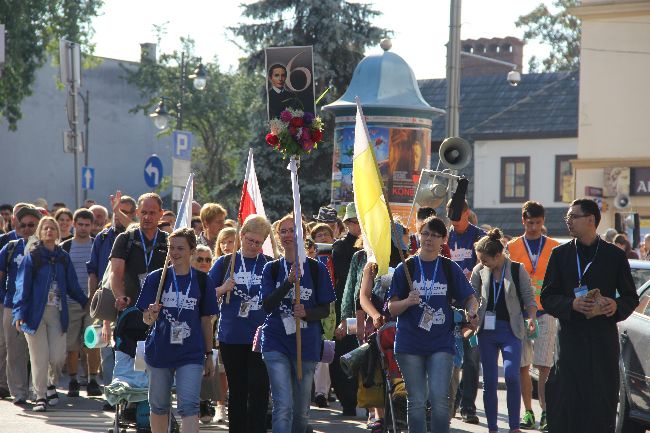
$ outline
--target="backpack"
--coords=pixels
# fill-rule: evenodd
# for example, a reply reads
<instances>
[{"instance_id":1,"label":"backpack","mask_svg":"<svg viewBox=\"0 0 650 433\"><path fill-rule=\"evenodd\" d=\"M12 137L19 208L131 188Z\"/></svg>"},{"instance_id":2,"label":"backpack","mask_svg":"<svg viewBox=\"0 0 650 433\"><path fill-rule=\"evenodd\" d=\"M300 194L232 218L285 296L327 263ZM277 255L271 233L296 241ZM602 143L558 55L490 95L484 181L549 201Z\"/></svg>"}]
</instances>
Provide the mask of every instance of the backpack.
<instances>
[{"instance_id":1,"label":"backpack","mask_svg":"<svg viewBox=\"0 0 650 433\"><path fill-rule=\"evenodd\" d=\"M524 311L524 302L523 298L521 294L520 281L520 269L521 265L519 262L511 261L511 276L513 277L513 281L515 286L518 299L520 304L520 308L523 313Z\"/></svg>"},{"instance_id":2,"label":"backpack","mask_svg":"<svg viewBox=\"0 0 650 433\"><path fill-rule=\"evenodd\" d=\"M54 258L45 259L40 255L38 247L39 243L34 246L29 252L31 257L32 263L32 281L36 278L37 273L39 269L47 264L54 265L58 263L63 265L67 282L67 277L68 267L70 263L70 258L68 254L58 255Z\"/></svg>"},{"instance_id":3,"label":"backpack","mask_svg":"<svg viewBox=\"0 0 650 433\"><path fill-rule=\"evenodd\" d=\"M7 257L5 270L5 274L8 275L9 273L9 269L12 258L18 243L21 240L19 239L15 240L12 240L7 243Z\"/></svg>"}]
</instances>

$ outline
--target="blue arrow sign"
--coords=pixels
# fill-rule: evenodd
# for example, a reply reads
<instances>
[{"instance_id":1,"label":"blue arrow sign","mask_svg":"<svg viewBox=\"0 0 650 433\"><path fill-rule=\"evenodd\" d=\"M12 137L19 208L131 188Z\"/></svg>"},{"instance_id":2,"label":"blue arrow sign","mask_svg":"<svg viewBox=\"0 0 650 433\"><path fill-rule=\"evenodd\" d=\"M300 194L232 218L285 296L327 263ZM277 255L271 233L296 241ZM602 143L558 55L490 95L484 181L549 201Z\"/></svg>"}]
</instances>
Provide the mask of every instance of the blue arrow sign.
<instances>
[{"instance_id":1,"label":"blue arrow sign","mask_svg":"<svg viewBox=\"0 0 650 433\"><path fill-rule=\"evenodd\" d=\"M83 166L81 172L81 178L82 189L87 190L94 190L94 168L86 166Z\"/></svg>"},{"instance_id":2,"label":"blue arrow sign","mask_svg":"<svg viewBox=\"0 0 650 433\"><path fill-rule=\"evenodd\" d=\"M144 178L146 183L150 188L154 188L158 186L162 180L163 174L163 165L161 159L157 155L153 154L146 160L144 168Z\"/></svg>"},{"instance_id":3,"label":"blue arrow sign","mask_svg":"<svg viewBox=\"0 0 650 433\"><path fill-rule=\"evenodd\" d=\"M193 137L191 131L173 131L173 141L174 145L173 150L173 157L177 159L187 160L191 160L192 140Z\"/></svg>"}]
</instances>

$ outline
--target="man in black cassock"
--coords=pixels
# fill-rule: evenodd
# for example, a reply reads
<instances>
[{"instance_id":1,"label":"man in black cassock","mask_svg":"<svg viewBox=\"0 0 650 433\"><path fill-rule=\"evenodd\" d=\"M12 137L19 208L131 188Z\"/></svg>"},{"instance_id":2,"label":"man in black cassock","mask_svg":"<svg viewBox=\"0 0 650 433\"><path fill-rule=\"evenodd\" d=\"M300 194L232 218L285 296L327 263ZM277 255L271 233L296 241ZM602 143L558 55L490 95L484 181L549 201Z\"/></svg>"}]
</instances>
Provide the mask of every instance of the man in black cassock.
<instances>
[{"instance_id":1,"label":"man in black cassock","mask_svg":"<svg viewBox=\"0 0 650 433\"><path fill-rule=\"evenodd\" d=\"M619 248L600 239L596 231L601 216L597 204L590 199L579 199L572 203L565 219L570 233L575 239L554 249L551 254L541 293L541 301L544 311L559 319L560 325L558 336L559 350L558 357L546 387L548 433L614 433L619 387L619 344L617 322L626 319L640 303L625 253ZM599 289L603 298L594 298L585 294L594 289ZM589 319L586 317L598 312L602 313ZM616 290L621 295L616 299Z\"/></svg>"}]
</instances>

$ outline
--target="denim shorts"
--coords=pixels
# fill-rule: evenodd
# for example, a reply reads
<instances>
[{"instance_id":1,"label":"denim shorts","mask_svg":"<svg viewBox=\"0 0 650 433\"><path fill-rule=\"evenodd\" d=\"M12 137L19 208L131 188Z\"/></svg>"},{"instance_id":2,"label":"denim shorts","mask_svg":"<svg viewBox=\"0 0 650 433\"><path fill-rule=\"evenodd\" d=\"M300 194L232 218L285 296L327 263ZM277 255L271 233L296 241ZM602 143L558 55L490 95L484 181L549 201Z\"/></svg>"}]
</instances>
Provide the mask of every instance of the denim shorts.
<instances>
[{"instance_id":1,"label":"denim shorts","mask_svg":"<svg viewBox=\"0 0 650 433\"><path fill-rule=\"evenodd\" d=\"M176 378L175 382L178 405L177 404L178 413L181 418L198 415L199 411L201 382L203 374L203 365L199 364L187 364L176 368L155 368L148 365L149 381L149 390L148 395L150 408L152 413L158 415L164 415L169 413L171 405L171 390L174 383L174 378Z\"/></svg>"}]
</instances>

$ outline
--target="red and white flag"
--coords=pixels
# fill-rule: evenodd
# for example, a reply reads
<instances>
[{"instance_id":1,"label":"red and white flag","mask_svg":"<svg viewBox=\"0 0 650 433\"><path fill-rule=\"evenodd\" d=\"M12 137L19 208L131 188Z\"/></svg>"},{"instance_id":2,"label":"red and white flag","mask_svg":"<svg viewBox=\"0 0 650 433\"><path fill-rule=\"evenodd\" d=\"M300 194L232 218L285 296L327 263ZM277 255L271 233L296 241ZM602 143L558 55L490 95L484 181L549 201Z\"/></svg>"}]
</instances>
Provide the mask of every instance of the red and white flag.
<instances>
[{"instance_id":1,"label":"red and white flag","mask_svg":"<svg viewBox=\"0 0 650 433\"><path fill-rule=\"evenodd\" d=\"M238 216L241 225L249 215L254 214L260 215L266 217L263 203L255 171L253 153L252 147L249 151L245 177L243 185ZM270 238L268 236L263 245L263 250L264 254L273 257L273 250Z\"/></svg>"}]
</instances>

